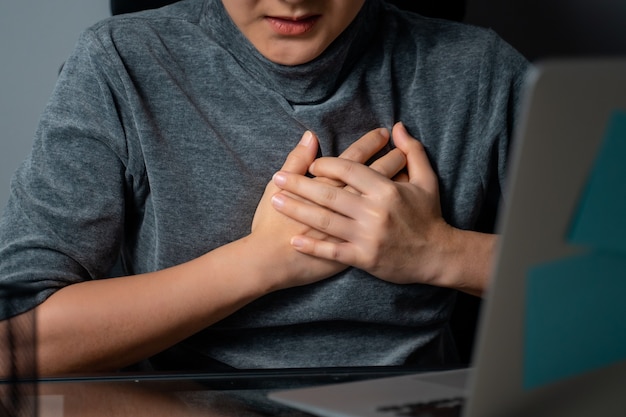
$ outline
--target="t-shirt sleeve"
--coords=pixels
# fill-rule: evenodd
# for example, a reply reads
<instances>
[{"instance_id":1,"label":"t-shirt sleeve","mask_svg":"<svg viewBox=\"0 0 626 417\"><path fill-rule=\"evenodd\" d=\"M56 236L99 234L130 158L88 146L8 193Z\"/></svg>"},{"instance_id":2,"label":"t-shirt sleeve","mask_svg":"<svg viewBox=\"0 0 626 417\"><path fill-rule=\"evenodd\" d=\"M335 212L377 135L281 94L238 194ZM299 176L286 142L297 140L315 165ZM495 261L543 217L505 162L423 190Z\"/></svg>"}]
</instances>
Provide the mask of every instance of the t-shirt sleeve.
<instances>
[{"instance_id":1,"label":"t-shirt sleeve","mask_svg":"<svg viewBox=\"0 0 626 417\"><path fill-rule=\"evenodd\" d=\"M26 289L11 303L13 308L4 314L12 316L33 308L59 289L70 284L103 277L116 261L119 253L124 220L126 163L125 138L119 115L119 104L123 97L123 88L115 77L115 72L104 49L92 33L87 30L81 37L74 51L65 64L48 104L43 112L35 137L32 151L12 178L9 201L0 220L0 284L17 284Z\"/></svg>"}]
</instances>

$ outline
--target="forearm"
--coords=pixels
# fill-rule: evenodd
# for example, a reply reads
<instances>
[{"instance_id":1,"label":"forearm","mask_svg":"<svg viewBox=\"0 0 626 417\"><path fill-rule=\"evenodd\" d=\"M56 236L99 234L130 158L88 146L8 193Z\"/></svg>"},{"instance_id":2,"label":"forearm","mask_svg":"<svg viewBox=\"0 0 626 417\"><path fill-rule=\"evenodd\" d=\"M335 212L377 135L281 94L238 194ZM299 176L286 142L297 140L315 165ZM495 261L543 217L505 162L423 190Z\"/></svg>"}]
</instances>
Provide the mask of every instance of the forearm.
<instances>
[{"instance_id":1,"label":"forearm","mask_svg":"<svg viewBox=\"0 0 626 417\"><path fill-rule=\"evenodd\" d=\"M136 362L152 355L174 344L232 313L251 301L270 291L271 281L268 275L272 270L267 253L247 247L250 243L245 239L225 246L187 263L157 272L134 276L85 282L69 286L57 292L37 308L38 360L41 374L56 374L87 371L113 370Z\"/></svg>"},{"instance_id":2,"label":"forearm","mask_svg":"<svg viewBox=\"0 0 626 417\"><path fill-rule=\"evenodd\" d=\"M117 369L153 355L231 314L248 303L274 290L312 283L336 274L347 266L330 260L320 259L299 253L289 244L292 236L315 231L271 209L270 198L280 190L270 183L260 201L248 236L210 252L195 260L166 270L137 276L86 282L69 286L57 292L36 309L38 324L38 361L42 374L48 374ZM288 156L282 168L288 172L304 175L317 154L318 142L312 133L306 131L301 141ZM389 141L388 132L377 129L360 138L341 155L348 160L367 161ZM404 158L399 158L380 158L376 164L380 172L393 174L404 166Z\"/></svg>"}]
</instances>

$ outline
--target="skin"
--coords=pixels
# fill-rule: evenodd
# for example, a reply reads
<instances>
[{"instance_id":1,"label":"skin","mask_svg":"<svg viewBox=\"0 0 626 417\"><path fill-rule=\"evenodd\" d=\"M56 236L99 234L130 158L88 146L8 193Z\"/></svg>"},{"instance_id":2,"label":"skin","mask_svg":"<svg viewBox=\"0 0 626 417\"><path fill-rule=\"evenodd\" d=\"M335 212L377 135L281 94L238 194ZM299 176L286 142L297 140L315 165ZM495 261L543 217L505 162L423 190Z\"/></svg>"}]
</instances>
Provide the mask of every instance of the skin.
<instances>
[{"instance_id":1,"label":"skin","mask_svg":"<svg viewBox=\"0 0 626 417\"><path fill-rule=\"evenodd\" d=\"M290 219L272 208L270 198L281 190L270 181L257 208L250 234L189 262L159 271L134 276L82 282L65 287L54 294L34 310L37 323L37 353L40 376L116 370L157 353L231 314L255 299L276 290L312 283L327 278L347 267L341 263L311 256L296 251L290 244L291 236L298 235L324 238L321 234L308 226ZM308 131L286 159L280 172L304 175L317 154L318 140ZM355 142L342 154L342 158L360 163L367 161L389 141L389 133L382 129L376 129ZM371 169L391 177L404 168L407 159L400 150L387 154L371 165ZM0 356L0 373L9 369L8 358ZM339 182L326 181L328 186L343 187ZM18 351L28 348L17 346Z\"/></svg>"},{"instance_id":2,"label":"skin","mask_svg":"<svg viewBox=\"0 0 626 417\"><path fill-rule=\"evenodd\" d=\"M256 210L250 234L191 261L168 269L134 276L82 282L59 290L34 310L37 322L37 353L40 376L116 370L158 353L231 314L256 299L276 290L313 283L331 276L351 265L365 270L382 279L399 283L421 282L455 288L480 295L488 276L495 237L452 229L441 217L436 177L420 144L399 125L393 131L396 148L369 166L363 165L390 140L389 132L378 128L354 142L340 157L315 160L319 143L313 133L306 132L299 143L287 157L279 173L269 182ZM298 65L315 59L348 26L365 0L223 0L226 10L247 38L269 60L285 65ZM290 24L284 18L313 17L313 20ZM7 358L0 356L0 374L8 369ZM276 17L283 18L276 31ZM308 171L316 178L307 178Z\"/></svg>"},{"instance_id":3,"label":"skin","mask_svg":"<svg viewBox=\"0 0 626 417\"><path fill-rule=\"evenodd\" d=\"M233 21L258 51L271 61L284 65L298 65L311 61L320 55L343 31L353 20L366 0L222 0L225 8ZM287 26L290 20L301 20L304 26L306 17L316 22L304 33L300 33L300 29L296 26L291 34L279 33L274 29L276 24Z\"/></svg>"},{"instance_id":4,"label":"skin","mask_svg":"<svg viewBox=\"0 0 626 417\"><path fill-rule=\"evenodd\" d=\"M457 289L476 295L483 293L492 264L496 236L492 235L456 229L447 224L442 216L437 178L420 143L410 136L402 124L398 122L393 130L394 144L406 155L408 176L407 181L394 181L361 164L339 158L319 158L309 167L310 173L343 182L358 192L350 192L315 181L305 176L281 171L274 176L274 184L289 193L277 193L272 200L275 210L337 239L318 239L309 235L297 235L291 238L291 245L300 252L362 269L383 280L399 284L420 283ZM304 203L304 199L315 204Z\"/></svg>"}]
</instances>

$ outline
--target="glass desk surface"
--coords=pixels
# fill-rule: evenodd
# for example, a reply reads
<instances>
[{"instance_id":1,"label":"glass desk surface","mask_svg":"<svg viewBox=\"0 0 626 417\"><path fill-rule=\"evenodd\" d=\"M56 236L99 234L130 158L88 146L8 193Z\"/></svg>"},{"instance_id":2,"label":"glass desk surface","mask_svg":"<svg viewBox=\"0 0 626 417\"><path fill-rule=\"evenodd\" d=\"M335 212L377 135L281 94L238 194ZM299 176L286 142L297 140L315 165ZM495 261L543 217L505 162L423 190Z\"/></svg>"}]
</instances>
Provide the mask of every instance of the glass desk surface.
<instances>
[{"instance_id":1,"label":"glass desk surface","mask_svg":"<svg viewBox=\"0 0 626 417\"><path fill-rule=\"evenodd\" d=\"M400 367L358 367L354 368L326 368L235 371L224 373L180 374L118 374L57 378L44 378L34 383L26 381L12 384L0 382L0 416L21 417L103 417L130 416L137 417L148 416L153 417L168 416L194 417L303 416L309 415L286 407L268 399L267 394L272 391L286 389L427 371L431 369Z\"/></svg>"}]
</instances>

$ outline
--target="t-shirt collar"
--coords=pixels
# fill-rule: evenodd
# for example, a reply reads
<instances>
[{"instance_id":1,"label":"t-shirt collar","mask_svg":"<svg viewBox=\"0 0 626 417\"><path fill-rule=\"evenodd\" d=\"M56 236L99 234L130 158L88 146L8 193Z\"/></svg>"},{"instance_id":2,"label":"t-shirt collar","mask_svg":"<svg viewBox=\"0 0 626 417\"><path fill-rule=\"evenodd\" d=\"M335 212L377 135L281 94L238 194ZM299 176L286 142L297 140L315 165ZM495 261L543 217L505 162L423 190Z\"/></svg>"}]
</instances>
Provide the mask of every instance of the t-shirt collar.
<instances>
[{"instance_id":1,"label":"t-shirt collar","mask_svg":"<svg viewBox=\"0 0 626 417\"><path fill-rule=\"evenodd\" d=\"M230 53L239 64L258 82L279 94L293 104L304 104L324 101L333 94L357 59L362 56L369 42L371 34L376 30L376 16L380 0L367 0L355 19L337 39L317 59L301 65L289 66L277 64L267 59L249 42L232 21L224 8L221 0L206 0L201 24L214 40Z\"/></svg>"}]
</instances>

